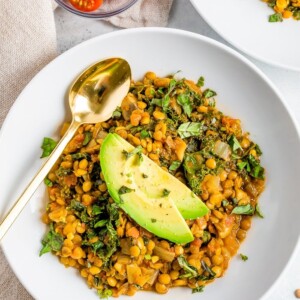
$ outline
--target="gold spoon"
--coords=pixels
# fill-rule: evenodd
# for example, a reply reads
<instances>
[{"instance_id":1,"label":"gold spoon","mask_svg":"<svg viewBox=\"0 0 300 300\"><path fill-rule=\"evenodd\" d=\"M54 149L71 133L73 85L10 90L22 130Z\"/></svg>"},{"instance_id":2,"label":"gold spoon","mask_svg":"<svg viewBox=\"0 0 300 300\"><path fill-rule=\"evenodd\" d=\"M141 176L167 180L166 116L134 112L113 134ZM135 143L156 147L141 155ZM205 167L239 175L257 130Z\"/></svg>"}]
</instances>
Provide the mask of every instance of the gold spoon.
<instances>
[{"instance_id":1,"label":"gold spoon","mask_svg":"<svg viewBox=\"0 0 300 300\"><path fill-rule=\"evenodd\" d=\"M99 62L93 65L83 72L76 80L71 87L69 93L69 103L72 114L72 121L67 131L51 154L46 162L41 168L26 188L15 204L10 210L0 225L0 241L23 209L33 194L49 172L80 125L87 123L95 123L105 121L111 117L114 110L119 106L129 90L131 78L131 70L128 62L120 58L111 58Z\"/></svg>"}]
</instances>

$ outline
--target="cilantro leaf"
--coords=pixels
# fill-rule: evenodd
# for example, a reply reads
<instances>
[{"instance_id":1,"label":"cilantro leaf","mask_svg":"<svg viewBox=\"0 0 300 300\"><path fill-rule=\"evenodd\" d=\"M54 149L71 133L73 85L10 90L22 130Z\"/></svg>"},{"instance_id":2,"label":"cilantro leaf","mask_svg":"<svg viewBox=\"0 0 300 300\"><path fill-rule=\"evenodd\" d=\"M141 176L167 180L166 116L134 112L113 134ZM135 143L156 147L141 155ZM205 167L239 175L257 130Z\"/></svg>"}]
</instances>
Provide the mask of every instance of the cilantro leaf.
<instances>
[{"instance_id":1,"label":"cilantro leaf","mask_svg":"<svg viewBox=\"0 0 300 300\"><path fill-rule=\"evenodd\" d=\"M254 208L249 204L245 205L243 205L237 206L233 209L231 213L233 214L246 215L253 215L254 211Z\"/></svg>"},{"instance_id":2,"label":"cilantro leaf","mask_svg":"<svg viewBox=\"0 0 300 300\"><path fill-rule=\"evenodd\" d=\"M205 79L202 75L198 80L197 82L197 86L202 87L204 86Z\"/></svg>"},{"instance_id":3,"label":"cilantro leaf","mask_svg":"<svg viewBox=\"0 0 300 300\"><path fill-rule=\"evenodd\" d=\"M97 222L94 226L94 228L104 227L108 222L108 220L104 220L106 219L102 220L101 220Z\"/></svg>"},{"instance_id":4,"label":"cilantro leaf","mask_svg":"<svg viewBox=\"0 0 300 300\"><path fill-rule=\"evenodd\" d=\"M181 165L181 161L173 161L170 166L169 169L171 171L176 171L179 167Z\"/></svg>"},{"instance_id":5,"label":"cilantro leaf","mask_svg":"<svg viewBox=\"0 0 300 300\"><path fill-rule=\"evenodd\" d=\"M231 147L233 151L235 151L239 149L243 150L242 149L242 148L239 142L235 136L233 135L231 135L228 140L228 143Z\"/></svg>"},{"instance_id":6,"label":"cilantro leaf","mask_svg":"<svg viewBox=\"0 0 300 300\"><path fill-rule=\"evenodd\" d=\"M192 289L192 294L200 292L204 292L205 285L204 287L204 285L200 285L202 286L199 286L195 288Z\"/></svg>"},{"instance_id":7,"label":"cilantro leaf","mask_svg":"<svg viewBox=\"0 0 300 300\"><path fill-rule=\"evenodd\" d=\"M145 138L150 137L150 135L148 131L146 130L142 130L140 133L140 137L144 139Z\"/></svg>"},{"instance_id":8,"label":"cilantro leaf","mask_svg":"<svg viewBox=\"0 0 300 300\"><path fill-rule=\"evenodd\" d=\"M120 118L122 116L122 112L121 107L118 106L112 114L112 118Z\"/></svg>"},{"instance_id":9,"label":"cilantro leaf","mask_svg":"<svg viewBox=\"0 0 300 300\"><path fill-rule=\"evenodd\" d=\"M123 155L124 154L126 159L128 159L132 156L136 154L138 155L139 161L138 159L138 164L140 164L143 160L142 154L143 148L142 146L138 146L130 152L128 152L125 150L122 151Z\"/></svg>"},{"instance_id":10,"label":"cilantro leaf","mask_svg":"<svg viewBox=\"0 0 300 300\"><path fill-rule=\"evenodd\" d=\"M178 262L181 268L183 268L185 272L182 277L187 278L192 278L197 277L198 273L196 268L188 264L188 263L184 256L180 255L177 259Z\"/></svg>"},{"instance_id":11,"label":"cilantro leaf","mask_svg":"<svg viewBox=\"0 0 300 300\"><path fill-rule=\"evenodd\" d=\"M177 130L178 133L181 138L187 138L193 136L200 136L202 133L203 125L202 123L194 122L189 122L181 124Z\"/></svg>"},{"instance_id":12,"label":"cilantro leaf","mask_svg":"<svg viewBox=\"0 0 300 300\"><path fill-rule=\"evenodd\" d=\"M49 179L46 177L44 180L45 185L49 187L52 187L53 186L53 182Z\"/></svg>"},{"instance_id":13,"label":"cilantro leaf","mask_svg":"<svg viewBox=\"0 0 300 300\"><path fill-rule=\"evenodd\" d=\"M178 104L180 104L181 105L183 109L185 114L190 117L192 110L192 103L191 103L189 95L185 93L181 93L183 94L178 95L177 100Z\"/></svg>"},{"instance_id":14,"label":"cilantro leaf","mask_svg":"<svg viewBox=\"0 0 300 300\"><path fill-rule=\"evenodd\" d=\"M280 13L275 13L269 16L269 22L281 22L283 21L282 14Z\"/></svg>"},{"instance_id":15,"label":"cilantro leaf","mask_svg":"<svg viewBox=\"0 0 300 300\"><path fill-rule=\"evenodd\" d=\"M133 191L135 190L130 188L129 188L125 186L123 186L119 189L118 194L121 195L132 192Z\"/></svg>"},{"instance_id":16,"label":"cilantro leaf","mask_svg":"<svg viewBox=\"0 0 300 300\"><path fill-rule=\"evenodd\" d=\"M57 142L50 138L46 137L44 137L43 142L41 148L43 151L43 152L40 158L48 157L56 146L57 144Z\"/></svg>"},{"instance_id":17,"label":"cilantro leaf","mask_svg":"<svg viewBox=\"0 0 300 300\"><path fill-rule=\"evenodd\" d=\"M240 254L240 256L243 261L247 261L248 259L248 257L246 255Z\"/></svg>"},{"instance_id":18,"label":"cilantro leaf","mask_svg":"<svg viewBox=\"0 0 300 300\"><path fill-rule=\"evenodd\" d=\"M50 230L44 238L43 237L42 244L43 246L41 250L40 251L39 256L40 256L51 251L60 251L63 244L64 239L60 234L55 232L53 223L51 223L50 226Z\"/></svg>"},{"instance_id":19,"label":"cilantro leaf","mask_svg":"<svg viewBox=\"0 0 300 300\"><path fill-rule=\"evenodd\" d=\"M206 89L203 93L203 97L206 98L210 98L217 95L218 94L214 91L210 89Z\"/></svg>"},{"instance_id":20,"label":"cilantro leaf","mask_svg":"<svg viewBox=\"0 0 300 300\"><path fill-rule=\"evenodd\" d=\"M86 131L85 133L84 131L84 135L83 146L86 146L90 141L92 137L92 133L90 131Z\"/></svg>"},{"instance_id":21,"label":"cilantro leaf","mask_svg":"<svg viewBox=\"0 0 300 300\"><path fill-rule=\"evenodd\" d=\"M107 298L112 296L113 294L112 290L110 289L99 289L97 292L101 300L102 299L107 299Z\"/></svg>"},{"instance_id":22,"label":"cilantro leaf","mask_svg":"<svg viewBox=\"0 0 300 300\"><path fill-rule=\"evenodd\" d=\"M163 197L167 197L170 193L170 191L166 189L163 189L162 197L163 195Z\"/></svg>"},{"instance_id":23,"label":"cilantro leaf","mask_svg":"<svg viewBox=\"0 0 300 300\"><path fill-rule=\"evenodd\" d=\"M255 208L255 212L258 217L263 218L264 218L264 217L263 213L262 213L260 208L258 204L256 204Z\"/></svg>"},{"instance_id":24,"label":"cilantro leaf","mask_svg":"<svg viewBox=\"0 0 300 300\"><path fill-rule=\"evenodd\" d=\"M204 262L206 261L201 260L201 264L203 269L209 273L211 277L215 277L216 273L212 271L212 269Z\"/></svg>"}]
</instances>

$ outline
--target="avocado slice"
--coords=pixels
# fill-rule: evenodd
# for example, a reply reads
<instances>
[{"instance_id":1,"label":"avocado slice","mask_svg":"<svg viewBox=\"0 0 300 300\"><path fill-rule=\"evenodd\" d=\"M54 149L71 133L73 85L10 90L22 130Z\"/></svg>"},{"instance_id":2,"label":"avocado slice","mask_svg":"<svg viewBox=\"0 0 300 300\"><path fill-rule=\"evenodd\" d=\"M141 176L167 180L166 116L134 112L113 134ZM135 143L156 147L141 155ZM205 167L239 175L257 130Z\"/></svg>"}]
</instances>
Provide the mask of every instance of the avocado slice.
<instances>
[{"instance_id":1,"label":"avocado slice","mask_svg":"<svg viewBox=\"0 0 300 300\"><path fill-rule=\"evenodd\" d=\"M193 236L187 224L174 203L170 197L166 196L162 189L158 186L155 192L144 172L154 172L157 177L161 175L156 173L159 168L156 164L145 156L143 156L143 161L139 165L136 159L139 159L137 155L133 155L127 159L122 151L131 151L135 148L127 142L126 148L119 140L117 134L108 134L102 144L100 154L100 162L102 170L107 186L109 192L114 201L132 218L141 226L158 236L179 244L184 244L193 241ZM164 183L164 176L160 181Z\"/></svg>"},{"instance_id":2,"label":"avocado slice","mask_svg":"<svg viewBox=\"0 0 300 300\"><path fill-rule=\"evenodd\" d=\"M162 169L154 163L153 167L153 171L148 169L147 165L140 164L139 169L140 169L139 174L144 174L148 177L147 180L147 188L144 187L145 183L142 176L135 176L135 179L139 186L144 189L147 195L155 195L160 191L159 187L161 186L171 191L170 196L183 217L185 219L195 219L203 216L207 214L209 210L205 204L201 201L199 197L190 190L187 186L170 174ZM135 148L125 140L119 136L120 135L115 134L115 138L123 145L123 149L129 152ZM148 160L150 160L145 156L142 157ZM200 156L201 160L203 158Z\"/></svg>"}]
</instances>

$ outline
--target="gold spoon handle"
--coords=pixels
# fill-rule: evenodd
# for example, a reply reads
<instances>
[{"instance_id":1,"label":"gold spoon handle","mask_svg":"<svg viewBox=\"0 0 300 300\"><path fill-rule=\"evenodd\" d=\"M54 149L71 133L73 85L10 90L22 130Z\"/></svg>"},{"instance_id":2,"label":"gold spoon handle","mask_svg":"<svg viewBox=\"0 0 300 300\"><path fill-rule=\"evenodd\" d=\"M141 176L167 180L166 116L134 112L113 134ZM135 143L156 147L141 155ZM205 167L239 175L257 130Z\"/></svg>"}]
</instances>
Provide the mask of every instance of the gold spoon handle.
<instances>
[{"instance_id":1,"label":"gold spoon handle","mask_svg":"<svg viewBox=\"0 0 300 300\"><path fill-rule=\"evenodd\" d=\"M80 124L73 120L67 131L63 137L52 152L48 159L25 189L14 205L7 214L4 219L0 225L0 240L1 240L28 202L40 184L44 179L47 175L73 136Z\"/></svg>"}]
</instances>

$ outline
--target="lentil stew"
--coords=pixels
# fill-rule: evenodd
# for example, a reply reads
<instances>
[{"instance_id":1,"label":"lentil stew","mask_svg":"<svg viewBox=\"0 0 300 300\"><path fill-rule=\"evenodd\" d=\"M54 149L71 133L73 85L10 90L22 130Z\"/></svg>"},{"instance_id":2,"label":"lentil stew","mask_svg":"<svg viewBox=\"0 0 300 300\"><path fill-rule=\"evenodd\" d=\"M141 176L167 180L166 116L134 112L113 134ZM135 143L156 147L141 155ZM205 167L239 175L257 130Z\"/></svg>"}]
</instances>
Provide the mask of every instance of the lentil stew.
<instances>
[{"instance_id":1,"label":"lentil stew","mask_svg":"<svg viewBox=\"0 0 300 300\"><path fill-rule=\"evenodd\" d=\"M262 218L257 199L264 189L265 181L265 171L260 163L261 149L242 130L240 120L225 115L217 109L215 100L216 92L210 89L204 89L204 78L200 77L197 83L186 79L176 79L176 76L158 77L152 72L147 72L142 81L132 82L130 91L108 121L95 124L88 124L80 127L45 180L49 196L49 202L41 220L50 228L42 242L41 255L51 251L65 267L75 267L91 288L95 288L101 298L124 295L133 296L138 290L153 291L164 295L172 287L189 287L193 292L202 292L206 284L224 275L232 256L236 255L241 242L245 239L251 226L252 217L256 214ZM211 211L203 217L186 221L194 237L191 243L179 245L157 237L137 224L119 208L109 195L101 169L99 154L103 140L109 132L116 133L136 147L165 170L187 185L194 193L198 195ZM62 126L62 134L67 130L67 123ZM242 255L242 260L246 260L246 256Z\"/></svg>"}]
</instances>

